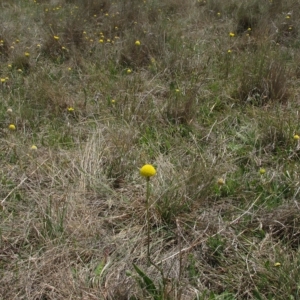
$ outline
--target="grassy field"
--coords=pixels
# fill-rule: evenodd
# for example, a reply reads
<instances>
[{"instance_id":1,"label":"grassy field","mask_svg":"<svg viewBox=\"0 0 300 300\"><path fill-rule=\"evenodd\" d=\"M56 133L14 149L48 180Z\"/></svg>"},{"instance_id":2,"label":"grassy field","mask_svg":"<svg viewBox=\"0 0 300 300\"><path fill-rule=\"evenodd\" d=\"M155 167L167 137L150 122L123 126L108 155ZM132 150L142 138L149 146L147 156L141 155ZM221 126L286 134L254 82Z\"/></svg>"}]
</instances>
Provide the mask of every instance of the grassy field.
<instances>
[{"instance_id":1,"label":"grassy field","mask_svg":"<svg viewBox=\"0 0 300 300\"><path fill-rule=\"evenodd\" d=\"M300 163L300 94L300 2L296 0L185 0L97 0L29 0L0 0L0 300L14 299L153 300L242 299L300 299ZM156 175L148 179L140 176L140 168L145 164L152 164L156 169Z\"/></svg>"}]
</instances>

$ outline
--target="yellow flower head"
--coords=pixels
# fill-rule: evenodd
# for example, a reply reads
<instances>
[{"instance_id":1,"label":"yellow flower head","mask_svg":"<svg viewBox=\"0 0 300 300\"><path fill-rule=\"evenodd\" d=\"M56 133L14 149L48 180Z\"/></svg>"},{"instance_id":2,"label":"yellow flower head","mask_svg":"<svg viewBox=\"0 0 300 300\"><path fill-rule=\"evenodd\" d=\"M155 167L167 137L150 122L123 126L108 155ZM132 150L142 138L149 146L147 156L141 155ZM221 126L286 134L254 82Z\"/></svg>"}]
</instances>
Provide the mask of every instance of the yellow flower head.
<instances>
[{"instance_id":1,"label":"yellow flower head","mask_svg":"<svg viewBox=\"0 0 300 300\"><path fill-rule=\"evenodd\" d=\"M136 46L140 46L141 44L139 40L138 39L135 43Z\"/></svg>"},{"instance_id":2,"label":"yellow flower head","mask_svg":"<svg viewBox=\"0 0 300 300\"><path fill-rule=\"evenodd\" d=\"M73 112L74 110L74 108L73 107L69 107L66 109L70 112Z\"/></svg>"},{"instance_id":3,"label":"yellow flower head","mask_svg":"<svg viewBox=\"0 0 300 300\"><path fill-rule=\"evenodd\" d=\"M221 186L225 184L225 182L223 178L219 178L217 182L219 186Z\"/></svg>"},{"instance_id":4,"label":"yellow flower head","mask_svg":"<svg viewBox=\"0 0 300 300\"><path fill-rule=\"evenodd\" d=\"M0 78L1 83L5 83L6 79L4 78Z\"/></svg>"},{"instance_id":5,"label":"yellow flower head","mask_svg":"<svg viewBox=\"0 0 300 300\"><path fill-rule=\"evenodd\" d=\"M10 108L8 108L7 111L8 114L10 114L14 111Z\"/></svg>"},{"instance_id":6,"label":"yellow flower head","mask_svg":"<svg viewBox=\"0 0 300 300\"><path fill-rule=\"evenodd\" d=\"M260 168L259 172L262 176L263 175L266 173L266 170L263 168Z\"/></svg>"},{"instance_id":7,"label":"yellow flower head","mask_svg":"<svg viewBox=\"0 0 300 300\"><path fill-rule=\"evenodd\" d=\"M8 128L13 131L14 130L16 130L16 128L14 124L10 124Z\"/></svg>"},{"instance_id":8,"label":"yellow flower head","mask_svg":"<svg viewBox=\"0 0 300 300\"><path fill-rule=\"evenodd\" d=\"M233 51L229 49L227 52L230 53Z\"/></svg>"},{"instance_id":9,"label":"yellow flower head","mask_svg":"<svg viewBox=\"0 0 300 300\"><path fill-rule=\"evenodd\" d=\"M127 74L133 73L132 72L132 70L131 69L127 69Z\"/></svg>"},{"instance_id":10,"label":"yellow flower head","mask_svg":"<svg viewBox=\"0 0 300 300\"><path fill-rule=\"evenodd\" d=\"M29 148L32 150L37 150L37 146L35 145L33 145Z\"/></svg>"},{"instance_id":11,"label":"yellow flower head","mask_svg":"<svg viewBox=\"0 0 300 300\"><path fill-rule=\"evenodd\" d=\"M295 134L293 138L295 139L293 140L299 140L300 139L299 135Z\"/></svg>"},{"instance_id":12,"label":"yellow flower head","mask_svg":"<svg viewBox=\"0 0 300 300\"><path fill-rule=\"evenodd\" d=\"M54 36L52 37L56 40L59 40L59 37L58 36Z\"/></svg>"},{"instance_id":13,"label":"yellow flower head","mask_svg":"<svg viewBox=\"0 0 300 300\"><path fill-rule=\"evenodd\" d=\"M230 32L229 35L230 37L234 37L236 35L232 32Z\"/></svg>"},{"instance_id":14,"label":"yellow flower head","mask_svg":"<svg viewBox=\"0 0 300 300\"><path fill-rule=\"evenodd\" d=\"M113 99L111 101L112 104L115 104L116 101Z\"/></svg>"},{"instance_id":15,"label":"yellow flower head","mask_svg":"<svg viewBox=\"0 0 300 300\"><path fill-rule=\"evenodd\" d=\"M29 58L30 54L29 52L25 52L24 54L27 58L28 56Z\"/></svg>"},{"instance_id":16,"label":"yellow flower head","mask_svg":"<svg viewBox=\"0 0 300 300\"><path fill-rule=\"evenodd\" d=\"M152 165L148 164L144 165L140 170L140 174L141 176L149 178L150 177L155 175L156 174L156 170L155 169Z\"/></svg>"},{"instance_id":17,"label":"yellow flower head","mask_svg":"<svg viewBox=\"0 0 300 300\"><path fill-rule=\"evenodd\" d=\"M281 266L281 263L277 262L275 264L274 262L274 267L278 267Z\"/></svg>"}]
</instances>

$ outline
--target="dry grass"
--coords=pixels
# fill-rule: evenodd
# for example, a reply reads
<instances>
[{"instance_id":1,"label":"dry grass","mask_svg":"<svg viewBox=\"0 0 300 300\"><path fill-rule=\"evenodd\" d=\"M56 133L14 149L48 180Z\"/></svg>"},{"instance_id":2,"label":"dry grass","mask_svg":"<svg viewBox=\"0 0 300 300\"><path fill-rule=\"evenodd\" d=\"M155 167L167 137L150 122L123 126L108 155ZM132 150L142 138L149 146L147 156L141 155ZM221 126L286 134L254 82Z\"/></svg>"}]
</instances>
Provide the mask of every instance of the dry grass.
<instances>
[{"instance_id":1,"label":"dry grass","mask_svg":"<svg viewBox=\"0 0 300 300\"><path fill-rule=\"evenodd\" d=\"M85 4L81 1L1 1L0 21L3 25L0 31L0 162L0 299L105 299L109 300L142 299L188 300L203 299L299 299L299 148L299 41L299 3L295 1L252 1L242 4L235 0L183 1L175 0L153 1L89 1ZM158 172L150 181L149 220L146 214L146 180L139 175L139 168L146 163L152 163ZM148 265L147 248L149 242L152 264ZM8 129L10 124L15 124L15 130ZM146 237L149 224L150 240Z\"/></svg>"}]
</instances>

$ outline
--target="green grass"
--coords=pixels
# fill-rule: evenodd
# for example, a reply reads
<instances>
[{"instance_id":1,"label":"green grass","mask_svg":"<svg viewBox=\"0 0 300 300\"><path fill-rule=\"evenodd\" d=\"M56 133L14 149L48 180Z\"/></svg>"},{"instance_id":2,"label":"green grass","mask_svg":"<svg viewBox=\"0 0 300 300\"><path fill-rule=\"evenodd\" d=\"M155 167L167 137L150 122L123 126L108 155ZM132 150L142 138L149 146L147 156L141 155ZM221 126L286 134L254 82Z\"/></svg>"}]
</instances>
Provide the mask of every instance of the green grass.
<instances>
[{"instance_id":1,"label":"green grass","mask_svg":"<svg viewBox=\"0 0 300 300\"><path fill-rule=\"evenodd\" d=\"M248 1L192 0L81 1L77 0L37 1L0 0L0 101L0 299L168 299L172 300L221 299L299 299L299 293L299 155L300 144L294 135L300 135L299 99L300 58L299 54L300 6L297 0ZM150 181L149 215L146 219L146 184L138 170L147 163L154 165L158 173ZM152 265L147 264L147 244L150 248ZM8 129L11 124L15 125L15 130Z\"/></svg>"}]
</instances>

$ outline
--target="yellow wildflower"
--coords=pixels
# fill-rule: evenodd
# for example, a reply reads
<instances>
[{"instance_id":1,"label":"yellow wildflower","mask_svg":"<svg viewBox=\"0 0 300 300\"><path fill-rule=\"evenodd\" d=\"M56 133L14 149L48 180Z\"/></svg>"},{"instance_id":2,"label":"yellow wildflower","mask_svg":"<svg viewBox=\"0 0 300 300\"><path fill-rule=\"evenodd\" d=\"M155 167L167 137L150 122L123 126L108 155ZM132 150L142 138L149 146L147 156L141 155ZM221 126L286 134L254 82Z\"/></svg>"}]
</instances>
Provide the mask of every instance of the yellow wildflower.
<instances>
[{"instance_id":1,"label":"yellow wildflower","mask_svg":"<svg viewBox=\"0 0 300 300\"><path fill-rule=\"evenodd\" d=\"M52 37L56 40L59 40L59 37L58 36L54 36Z\"/></svg>"},{"instance_id":2,"label":"yellow wildflower","mask_svg":"<svg viewBox=\"0 0 300 300\"><path fill-rule=\"evenodd\" d=\"M299 140L300 139L299 135L295 134L293 138L295 139L293 140Z\"/></svg>"},{"instance_id":3,"label":"yellow wildflower","mask_svg":"<svg viewBox=\"0 0 300 300\"><path fill-rule=\"evenodd\" d=\"M236 35L232 32L230 32L229 35L230 37L234 37Z\"/></svg>"},{"instance_id":4,"label":"yellow wildflower","mask_svg":"<svg viewBox=\"0 0 300 300\"><path fill-rule=\"evenodd\" d=\"M37 150L37 146L35 145L33 145L29 148L32 150Z\"/></svg>"},{"instance_id":5,"label":"yellow wildflower","mask_svg":"<svg viewBox=\"0 0 300 300\"><path fill-rule=\"evenodd\" d=\"M136 46L140 46L141 44L139 40L138 39L135 43Z\"/></svg>"},{"instance_id":6,"label":"yellow wildflower","mask_svg":"<svg viewBox=\"0 0 300 300\"><path fill-rule=\"evenodd\" d=\"M274 262L274 267L278 267L281 266L281 263L277 262L275 264Z\"/></svg>"},{"instance_id":7,"label":"yellow wildflower","mask_svg":"<svg viewBox=\"0 0 300 300\"><path fill-rule=\"evenodd\" d=\"M144 165L140 170L140 174L141 176L149 178L150 177L155 175L156 174L156 170L155 169L152 165L148 164Z\"/></svg>"},{"instance_id":8,"label":"yellow wildflower","mask_svg":"<svg viewBox=\"0 0 300 300\"><path fill-rule=\"evenodd\" d=\"M266 170L263 168L260 168L259 172L262 176L263 175L266 173Z\"/></svg>"},{"instance_id":9,"label":"yellow wildflower","mask_svg":"<svg viewBox=\"0 0 300 300\"><path fill-rule=\"evenodd\" d=\"M74 108L73 107L69 107L66 109L70 112L73 112L74 110Z\"/></svg>"},{"instance_id":10,"label":"yellow wildflower","mask_svg":"<svg viewBox=\"0 0 300 300\"><path fill-rule=\"evenodd\" d=\"M225 184L225 182L223 178L219 178L217 182L219 186L221 186Z\"/></svg>"},{"instance_id":11,"label":"yellow wildflower","mask_svg":"<svg viewBox=\"0 0 300 300\"><path fill-rule=\"evenodd\" d=\"M10 124L8 127L9 129L13 131L17 129L16 128L14 124Z\"/></svg>"},{"instance_id":12,"label":"yellow wildflower","mask_svg":"<svg viewBox=\"0 0 300 300\"><path fill-rule=\"evenodd\" d=\"M30 54L29 52L25 52L24 54L27 58L28 56L29 58Z\"/></svg>"}]
</instances>

